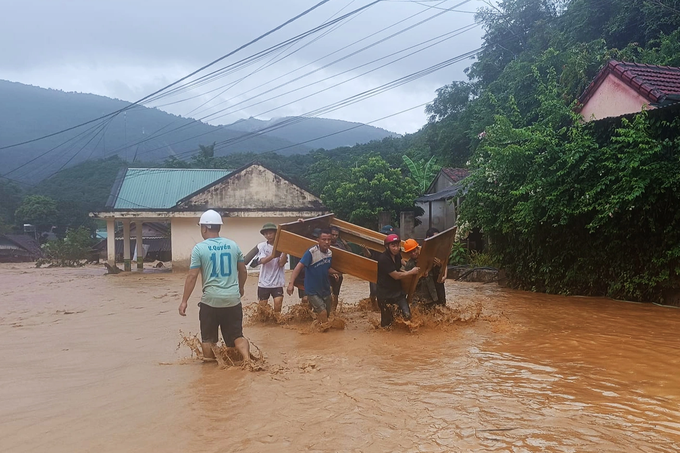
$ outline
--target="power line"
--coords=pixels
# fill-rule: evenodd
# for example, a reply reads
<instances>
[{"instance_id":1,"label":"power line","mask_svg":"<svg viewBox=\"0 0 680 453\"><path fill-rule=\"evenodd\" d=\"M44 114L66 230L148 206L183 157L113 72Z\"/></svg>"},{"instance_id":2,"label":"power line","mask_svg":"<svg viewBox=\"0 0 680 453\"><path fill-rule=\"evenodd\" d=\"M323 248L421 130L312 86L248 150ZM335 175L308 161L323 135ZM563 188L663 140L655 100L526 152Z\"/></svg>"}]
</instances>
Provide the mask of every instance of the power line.
<instances>
[{"instance_id":1,"label":"power line","mask_svg":"<svg viewBox=\"0 0 680 453\"><path fill-rule=\"evenodd\" d=\"M250 46L311 12L331 0L322 0L315 5L283 23L259 36L247 43L230 52L187 75L123 108L113 112L71 127L33 139L22 142L0 147L0 151L22 145L31 143L61 134L106 118L112 116L114 116L137 105L146 100L172 87L223 60L243 49ZM378 0L372 3L376 3L382 0Z\"/></svg>"},{"instance_id":2,"label":"power line","mask_svg":"<svg viewBox=\"0 0 680 453\"><path fill-rule=\"evenodd\" d=\"M405 28L360 49L335 60L309 72L249 98L241 101L226 108L197 119L170 130L162 134L151 136L137 143L149 141L159 137L194 125L203 124L200 122L218 114L261 96L295 82L303 78L320 71L386 41L442 15L445 12L441 12ZM308 87L371 64L410 49L452 33L455 33L462 29L458 29L423 42L417 45L411 46L401 50L359 66L332 76L311 83L287 92L250 105L241 109L236 110L229 113L232 114L236 112L291 93ZM366 39L418 15L423 11L408 18L398 22L342 48L328 55L314 61L318 61ZM222 125L213 130L178 142L172 144L177 144L216 132L227 127ZM466 0L452 7L455 8L469 2L471 0ZM363 75L372 72L385 66L384 65L362 74ZM150 149L148 152L166 147L165 146ZM227 102L239 96L236 96L222 102L221 103ZM290 74L300 69L300 67L294 71L291 71L284 75ZM290 102L281 106L279 108L290 105ZM345 83L356 78L355 77L341 83ZM271 82L263 83L259 87L266 85ZM247 91L244 94L252 91L258 87ZM305 99L310 96L307 96L297 100ZM211 119L221 118L223 115ZM280 75L277 79L284 77ZM114 152L120 151L120 148ZM412 53L408 55L414 55ZM312 64L313 62L306 65Z\"/></svg>"}]
</instances>

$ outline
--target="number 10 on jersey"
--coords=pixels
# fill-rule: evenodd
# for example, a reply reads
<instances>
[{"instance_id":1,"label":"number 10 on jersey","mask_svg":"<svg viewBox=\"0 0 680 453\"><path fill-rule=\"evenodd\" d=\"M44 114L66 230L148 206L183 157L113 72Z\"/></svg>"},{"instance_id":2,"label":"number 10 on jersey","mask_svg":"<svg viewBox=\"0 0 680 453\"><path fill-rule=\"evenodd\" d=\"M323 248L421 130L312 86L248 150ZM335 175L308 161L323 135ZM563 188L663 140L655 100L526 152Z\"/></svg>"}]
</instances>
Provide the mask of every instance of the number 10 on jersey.
<instances>
[{"instance_id":1,"label":"number 10 on jersey","mask_svg":"<svg viewBox=\"0 0 680 453\"><path fill-rule=\"evenodd\" d=\"M218 258L216 253L212 253L210 258L212 263L211 277L218 277L218 264L219 266L219 274L223 277L227 277L231 276L232 271L231 254L227 252L220 253L219 258Z\"/></svg>"}]
</instances>

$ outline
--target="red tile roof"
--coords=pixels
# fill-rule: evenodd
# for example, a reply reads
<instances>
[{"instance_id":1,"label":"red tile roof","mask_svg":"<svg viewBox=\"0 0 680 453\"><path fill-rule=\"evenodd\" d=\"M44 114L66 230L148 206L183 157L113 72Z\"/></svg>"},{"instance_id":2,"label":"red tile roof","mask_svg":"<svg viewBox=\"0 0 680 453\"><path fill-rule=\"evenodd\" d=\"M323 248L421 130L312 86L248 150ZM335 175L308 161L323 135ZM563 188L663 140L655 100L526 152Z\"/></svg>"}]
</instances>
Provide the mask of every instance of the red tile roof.
<instances>
[{"instance_id":1,"label":"red tile roof","mask_svg":"<svg viewBox=\"0 0 680 453\"><path fill-rule=\"evenodd\" d=\"M613 74L653 104L668 104L680 101L680 67L674 67L640 64L611 60L598 74L593 81L579 98L580 107L585 105L609 74Z\"/></svg>"},{"instance_id":2,"label":"red tile roof","mask_svg":"<svg viewBox=\"0 0 680 453\"><path fill-rule=\"evenodd\" d=\"M454 184L460 181L469 176L469 170L462 168L443 167L441 170L447 176L451 179Z\"/></svg>"}]
</instances>

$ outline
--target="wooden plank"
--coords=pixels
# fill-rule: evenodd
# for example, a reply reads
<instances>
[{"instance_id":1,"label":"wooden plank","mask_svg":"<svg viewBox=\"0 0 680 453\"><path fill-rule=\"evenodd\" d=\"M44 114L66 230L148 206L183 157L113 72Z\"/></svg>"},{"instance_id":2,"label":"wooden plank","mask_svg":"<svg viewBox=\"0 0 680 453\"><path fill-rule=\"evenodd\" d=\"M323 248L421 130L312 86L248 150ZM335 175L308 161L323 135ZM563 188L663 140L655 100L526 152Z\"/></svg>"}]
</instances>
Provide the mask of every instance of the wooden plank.
<instances>
[{"instance_id":1,"label":"wooden plank","mask_svg":"<svg viewBox=\"0 0 680 453\"><path fill-rule=\"evenodd\" d=\"M425 240L419 256L417 260L417 265L420 269L417 277L410 281L407 293L409 303L411 303L418 280L432 269L435 257L441 261L443 266L448 265L448 260L453 244L457 227L452 227L432 237Z\"/></svg>"},{"instance_id":2,"label":"wooden plank","mask_svg":"<svg viewBox=\"0 0 680 453\"><path fill-rule=\"evenodd\" d=\"M310 238L314 229L319 228L329 227L331 222L334 217L334 214L329 214L299 221L290 222L278 225L277 230L277 234L274 241L273 248L276 251L275 256L280 256L282 251L278 247L280 236L280 231L283 230L296 234L300 236ZM297 255L293 254L293 256L300 256L302 255Z\"/></svg>"},{"instance_id":3,"label":"wooden plank","mask_svg":"<svg viewBox=\"0 0 680 453\"><path fill-rule=\"evenodd\" d=\"M337 219L333 219L330 225L338 228L342 234L341 238L347 242L351 242L379 252L384 251L384 239L386 235L369 229L352 224L348 222Z\"/></svg>"},{"instance_id":4,"label":"wooden plank","mask_svg":"<svg viewBox=\"0 0 680 453\"><path fill-rule=\"evenodd\" d=\"M344 274L348 274L375 283L377 279L377 262L373 260L339 249L332 247L333 258L332 259L332 267L336 270ZM294 256L301 257L311 247L318 244L318 242L285 230L279 230L280 239L278 246L277 251L290 254Z\"/></svg>"},{"instance_id":5,"label":"wooden plank","mask_svg":"<svg viewBox=\"0 0 680 453\"><path fill-rule=\"evenodd\" d=\"M385 235L335 218L332 214L279 225L273 248L279 253L283 252L295 256L300 257L311 247L317 244L316 240L309 238L314 228L321 228L333 225L339 228L345 241L357 243L379 252L384 252L383 242ZM408 302L412 302L413 294L418 281L425 273L430 272L434 264L435 257L446 265L455 238L456 226L425 240L417 264L420 270L418 275L400 281L408 297ZM366 257L332 247L333 253L333 268L341 272L375 283L377 279L377 262Z\"/></svg>"}]
</instances>

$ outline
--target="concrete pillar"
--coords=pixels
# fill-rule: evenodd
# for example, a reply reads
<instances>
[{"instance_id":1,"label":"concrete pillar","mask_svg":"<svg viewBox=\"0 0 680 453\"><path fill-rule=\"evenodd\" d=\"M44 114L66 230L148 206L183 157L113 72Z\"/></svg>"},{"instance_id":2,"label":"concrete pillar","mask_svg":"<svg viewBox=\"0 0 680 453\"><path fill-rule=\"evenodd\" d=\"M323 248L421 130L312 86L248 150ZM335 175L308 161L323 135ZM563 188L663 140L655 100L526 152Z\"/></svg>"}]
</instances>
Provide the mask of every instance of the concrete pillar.
<instances>
[{"instance_id":1,"label":"concrete pillar","mask_svg":"<svg viewBox=\"0 0 680 453\"><path fill-rule=\"evenodd\" d=\"M126 271L131 271L131 264L130 241L130 220L125 219L123 222L123 247L124 269Z\"/></svg>"},{"instance_id":2,"label":"concrete pillar","mask_svg":"<svg viewBox=\"0 0 680 453\"><path fill-rule=\"evenodd\" d=\"M400 239L405 240L410 238L414 238L415 221L415 217L413 211L402 211L400 214Z\"/></svg>"},{"instance_id":3,"label":"concrete pillar","mask_svg":"<svg viewBox=\"0 0 680 453\"><path fill-rule=\"evenodd\" d=\"M107 259L109 266L115 267L115 218L107 218Z\"/></svg>"},{"instance_id":4,"label":"concrete pillar","mask_svg":"<svg viewBox=\"0 0 680 453\"><path fill-rule=\"evenodd\" d=\"M382 229L383 226L387 225L391 225L391 213L387 211L383 211L378 214L378 230Z\"/></svg>"},{"instance_id":5,"label":"concrete pillar","mask_svg":"<svg viewBox=\"0 0 680 453\"><path fill-rule=\"evenodd\" d=\"M143 270L143 259L144 255L143 246L143 221L135 221L136 233L136 244L137 266L137 270Z\"/></svg>"}]
</instances>

